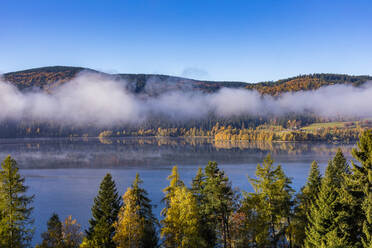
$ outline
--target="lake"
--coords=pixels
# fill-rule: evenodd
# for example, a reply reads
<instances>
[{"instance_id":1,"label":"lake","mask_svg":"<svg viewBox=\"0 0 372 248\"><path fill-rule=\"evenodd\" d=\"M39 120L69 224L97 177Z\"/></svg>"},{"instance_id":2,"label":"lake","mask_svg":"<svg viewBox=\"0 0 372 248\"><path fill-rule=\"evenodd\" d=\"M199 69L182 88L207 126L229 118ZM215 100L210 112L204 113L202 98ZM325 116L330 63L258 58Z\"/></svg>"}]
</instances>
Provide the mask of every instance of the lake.
<instances>
[{"instance_id":1,"label":"lake","mask_svg":"<svg viewBox=\"0 0 372 248\"><path fill-rule=\"evenodd\" d=\"M46 230L46 223L54 211L63 219L69 215L78 220L82 227L86 229L90 216L90 209L102 178L107 173L111 173L121 195L131 185L137 171L144 182L144 186L156 207L153 211L158 217L161 209L162 190L169 183L166 179L174 165L178 165L180 174L185 183L189 186L198 168L206 165L210 160L216 161L229 177L233 186L246 191L252 191L247 176L254 176L257 164L261 162L268 153L272 154L276 164L281 164L287 175L293 178L293 187L298 191L306 181L311 162L317 160L323 173L328 160L334 155L338 148L342 149L349 161L350 153L355 144L299 143L285 143L213 142L213 140L201 138L188 139L176 138L132 138L110 139L85 138L51 139L0 139L0 159L4 158L9 154L16 159L29 188L28 194L35 194L35 199L33 205L36 230L33 241L33 245L41 241L40 234Z\"/></svg>"}]
</instances>

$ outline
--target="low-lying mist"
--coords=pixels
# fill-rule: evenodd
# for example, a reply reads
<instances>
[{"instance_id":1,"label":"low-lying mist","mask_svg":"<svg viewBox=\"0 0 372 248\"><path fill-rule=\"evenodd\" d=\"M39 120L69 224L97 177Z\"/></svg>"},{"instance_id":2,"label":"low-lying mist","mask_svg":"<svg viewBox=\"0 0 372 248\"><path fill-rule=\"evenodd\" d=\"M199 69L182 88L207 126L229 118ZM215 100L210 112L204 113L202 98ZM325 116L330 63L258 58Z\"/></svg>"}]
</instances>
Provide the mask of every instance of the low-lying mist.
<instances>
[{"instance_id":1,"label":"low-lying mist","mask_svg":"<svg viewBox=\"0 0 372 248\"><path fill-rule=\"evenodd\" d=\"M356 87L345 85L326 86L314 91L302 91L291 93L284 93L280 97L264 96L257 92L244 89L223 88L215 93L204 93L194 90L179 90L167 91L159 95L151 97L135 94L127 90L126 82L114 80L100 75L84 73L73 80L56 88L51 92L37 90L22 92L10 83L0 81L0 122L9 120L18 121L32 121L47 122L51 121L69 125L89 125L98 127L125 124L135 124L146 120L151 116L164 116L172 120L202 119L211 114L225 118L230 116L249 115L256 116L275 115L279 116L290 113L301 114L310 112L323 117L354 117L359 118L372 116L372 83L367 83L360 87Z\"/></svg>"}]
</instances>

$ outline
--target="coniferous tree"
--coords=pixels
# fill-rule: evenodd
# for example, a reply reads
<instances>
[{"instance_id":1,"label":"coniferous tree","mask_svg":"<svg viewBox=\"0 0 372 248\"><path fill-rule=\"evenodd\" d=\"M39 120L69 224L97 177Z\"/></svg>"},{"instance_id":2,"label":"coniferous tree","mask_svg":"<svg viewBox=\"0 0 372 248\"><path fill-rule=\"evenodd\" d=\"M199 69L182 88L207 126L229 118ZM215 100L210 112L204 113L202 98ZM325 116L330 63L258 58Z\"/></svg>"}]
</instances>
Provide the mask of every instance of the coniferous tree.
<instances>
[{"instance_id":1,"label":"coniferous tree","mask_svg":"<svg viewBox=\"0 0 372 248\"><path fill-rule=\"evenodd\" d=\"M90 225L88 230L86 230L87 237L85 241L96 247L112 248L116 247L112 239L115 231L113 225L117 218L118 212L121 206L121 200L118 194L115 183L110 174L107 174L101 182L99 191L97 195L94 200L94 204L92 208L92 217L89 221Z\"/></svg>"},{"instance_id":2,"label":"coniferous tree","mask_svg":"<svg viewBox=\"0 0 372 248\"><path fill-rule=\"evenodd\" d=\"M361 133L357 148L352 149L352 156L361 164L352 163L351 173L345 176L345 186L343 187L345 195L343 201L348 207L346 212L345 210L346 219L348 222L350 228L343 230L343 235L349 235L356 247L363 247L368 248L372 247L372 130Z\"/></svg>"},{"instance_id":3,"label":"coniferous tree","mask_svg":"<svg viewBox=\"0 0 372 248\"><path fill-rule=\"evenodd\" d=\"M163 191L165 195L163 199L163 200L165 203L165 208L162 209L161 214L164 216L166 216L167 208L168 210L169 206L170 199L174 193L174 192L176 188L184 186L184 184L182 180L180 179L177 166L174 166L172 169L171 176L170 174L167 178L170 182L169 186L166 187Z\"/></svg>"},{"instance_id":4,"label":"coniferous tree","mask_svg":"<svg viewBox=\"0 0 372 248\"><path fill-rule=\"evenodd\" d=\"M254 190L254 193L245 193L240 212L244 213L246 219L245 230L246 240L249 240L251 246L256 247L277 247L291 241L288 237L290 222L292 215L291 211L293 204L293 190L290 186L291 182L290 178L286 177L280 165L274 167L272 158L269 154L264 160L263 165L258 165L256 171L256 178L249 178Z\"/></svg>"},{"instance_id":5,"label":"coniferous tree","mask_svg":"<svg viewBox=\"0 0 372 248\"><path fill-rule=\"evenodd\" d=\"M33 209L30 205L33 200L34 196L29 197L25 195L28 188L24 184L25 179L19 173L16 161L9 156L1 164L2 167L0 171L0 247L16 248L21 247L28 247L32 238L34 231L30 226L34 222L30 215Z\"/></svg>"},{"instance_id":6,"label":"coniferous tree","mask_svg":"<svg viewBox=\"0 0 372 248\"><path fill-rule=\"evenodd\" d=\"M199 168L196 175L193 179L192 184L191 191L195 197L197 202L199 215L199 225L201 229L201 235L207 247L214 247L216 244L216 227L215 222L212 218L207 211L207 199L204 190L206 182L206 178L203 172L202 168Z\"/></svg>"},{"instance_id":7,"label":"coniferous tree","mask_svg":"<svg viewBox=\"0 0 372 248\"><path fill-rule=\"evenodd\" d=\"M62 229L62 224L57 214L54 213L51 217L47 223L47 231L45 232L41 235L43 239L42 243L36 247L39 248L64 248L63 236Z\"/></svg>"},{"instance_id":8,"label":"coniferous tree","mask_svg":"<svg viewBox=\"0 0 372 248\"><path fill-rule=\"evenodd\" d=\"M143 182L140 178L138 173L132 185L123 197L124 203L123 207L120 209L118 221L114 224L116 232L114 239L118 245L118 247L131 247L152 248L158 246L158 240L157 231L158 221L154 215L153 216L151 201L147 196L148 192L140 186Z\"/></svg>"},{"instance_id":9,"label":"coniferous tree","mask_svg":"<svg viewBox=\"0 0 372 248\"><path fill-rule=\"evenodd\" d=\"M169 207L167 211L167 214L163 220L161 221L163 225L161 232L161 234L164 239L164 246L167 248L173 248L200 247L204 247L204 243L200 231L198 217L198 208L196 200L194 196L185 186L179 186L174 189L173 193L169 199Z\"/></svg>"},{"instance_id":10,"label":"coniferous tree","mask_svg":"<svg viewBox=\"0 0 372 248\"><path fill-rule=\"evenodd\" d=\"M338 150L333 160L329 161L324 177L321 182L321 185L318 197L312 205L308 219L310 223L306 228L306 232L305 247L339 247L338 245L343 244L343 247L352 247L352 245L346 236L342 234L343 222L343 216L342 212L345 206L341 202L342 195L340 195L342 185L345 174L349 173L349 168L345 158L340 150Z\"/></svg>"},{"instance_id":11,"label":"coniferous tree","mask_svg":"<svg viewBox=\"0 0 372 248\"><path fill-rule=\"evenodd\" d=\"M119 212L118 219L114 224L115 232L113 239L117 245L118 248L138 248L142 247L141 242L144 234L145 222L144 218L140 214L140 207L137 203L136 197L132 188L128 188L126 192L123 197L124 204L123 205Z\"/></svg>"},{"instance_id":12,"label":"coniferous tree","mask_svg":"<svg viewBox=\"0 0 372 248\"><path fill-rule=\"evenodd\" d=\"M302 188L300 193L297 196L297 200L298 204L295 209L295 214L292 227L293 237L293 245L296 247L302 247L306 236L305 232L305 228L310 226L308 218L312 205L315 201L318 195L320 189L321 183L321 176L317 162L313 161L307 180L306 185Z\"/></svg>"},{"instance_id":13,"label":"coniferous tree","mask_svg":"<svg viewBox=\"0 0 372 248\"><path fill-rule=\"evenodd\" d=\"M209 162L205 169L205 183L202 192L205 198L204 203L201 207L207 221L207 230L209 231L208 235L211 239L211 242L221 240L223 247L231 247L230 218L236 206L236 195L231 186L231 183L225 174L224 171L219 169L216 162ZM216 236L213 237L213 230L216 230Z\"/></svg>"},{"instance_id":14,"label":"coniferous tree","mask_svg":"<svg viewBox=\"0 0 372 248\"><path fill-rule=\"evenodd\" d=\"M62 234L63 238L64 248L77 248L79 247L81 243L83 238L83 234L81 230L81 225L77 223L77 219L72 219L71 215L66 218L62 224Z\"/></svg>"}]
</instances>

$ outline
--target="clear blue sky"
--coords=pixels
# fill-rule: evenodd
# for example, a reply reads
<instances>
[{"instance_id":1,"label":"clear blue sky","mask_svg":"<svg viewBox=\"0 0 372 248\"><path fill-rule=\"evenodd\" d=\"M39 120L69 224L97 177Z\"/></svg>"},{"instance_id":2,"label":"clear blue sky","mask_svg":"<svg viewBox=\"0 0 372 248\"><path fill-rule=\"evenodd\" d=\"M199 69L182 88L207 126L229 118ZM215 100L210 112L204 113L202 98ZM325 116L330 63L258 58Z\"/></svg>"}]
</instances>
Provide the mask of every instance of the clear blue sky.
<instances>
[{"instance_id":1,"label":"clear blue sky","mask_svg":"<svg viewBox=\"0 0 372 248\"><path fill-rule=\"evenodd\" d=\"M355 74L372 74L372 0L298 0L294 1L238 0L223 1L213 0L127 0L112 0L90 1L70 0L61 1L53 0L1 0L0 5L0 72L5 72L51 65L67 65L88 67L109 72L138 73L158 73L214 80L239 80L249 82L278 79L307 73L324 72Z\"/></svg>"}]
</instances>

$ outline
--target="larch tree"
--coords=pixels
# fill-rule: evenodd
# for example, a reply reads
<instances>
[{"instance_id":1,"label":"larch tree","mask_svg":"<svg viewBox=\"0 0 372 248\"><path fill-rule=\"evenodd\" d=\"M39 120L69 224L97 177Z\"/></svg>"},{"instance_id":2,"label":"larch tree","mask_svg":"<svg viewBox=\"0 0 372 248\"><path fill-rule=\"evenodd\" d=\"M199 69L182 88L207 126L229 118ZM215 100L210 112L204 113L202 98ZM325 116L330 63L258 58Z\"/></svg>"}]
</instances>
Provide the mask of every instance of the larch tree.
<instances>
[{"instance_id":1,"label":"larch tree","mask_svg":"<svg viewBox=\"0 0 372 248\"><path fill-rule=\"evenodd\" d=\"M21 176L15 160L9 156L1 164L2 167L0 171L0 247L16 248L21 247L29 247L34 231L31 227L33 220L31 217L31 213L34 208L29 205L32 203L34 196L27 196L26 194L28 187L24 185L25 178Z\"/></svg>"},{"instance_id":2,"label":"larch tree","mask_svg":"<svg viewBox=\"0 0 372 248\"><path fill-rule=\"evenodd\" d=\"M41 235L42 239L43 239L41 244L35 247L38 248L62 248L66 247L64 245L62 229L62 224L57 214L54 213L48 221L47 224L47 231L45 232Z\"/></svg>"},{"instance_id":3,"label":"larch tree","mask_svg":"<svg viewBox=\"0 0 372 248\"><path fill-rule=\"evenodd\" d=\"M137 173L134 181L123 197L124 203L123 207L120 209L118 221L114 225L116 232L114 239L118 246L119 247L132 247L151 248L158 247L158 238L157 231L158 221L153 214L152 209L151 200L147 197L148 193L145 189L141 187L142 181Z\"/></svg>"},{"instance_id":4,"label":"larch tree","mask_svg":"<svg viewBox=\"0 0 372 248\"><path fill-rule=\"evenodd\" d=\"M161 234L164 239L164 247L169 248L203 247L204 247L203 238L201 237L198 218L199 216L198 212L198 208L196 200L194 196L187 188L183 186L179 186L174 189L173 193L169 199L169 207L167 211L167 214L163 220L161 221L162 225Z\"/></svg>"},{"instance_id":5,"label":"larch tree","mask_svg":"<svg viewBox=\"0 0 372 248\"><path fill-rule=\"evenodd\" d=\"M72 218L72 216L71 215L66 218L62 224L62 235L64 244L64 248L78 248L80 245L82 241L83 237L83 233L81 230L81 225L77 223L77 220Z\"/></svg>"},{"instance_id":6,"label":"larch tree","mask_svg":"<svg viewBox=\"0 0 372 248\"><path fill-rule=\"evenodd\" d=\"M345 158L340 148L333 159L334 160L329 161L325 174L321 182L320 190L317 198L312 205L308 216L309 224L306 228L306 232L305 247L339 247L339 245L344 244L340 247L353 247L346 236L342 235L343 221L343 214L342 214L344 207L341 202L342 196L340 194L345 174L349 173L349 168Z\"/></svg>"},{"instance_id":7,"label":"larch tree","mask_svg":"<svg viewBox=\"0 0 372 248\"><path fill-rule=\"evenodd\" d=\"M169 186L166 187L163 191L165 195L163 199L163 200L165 203L165 208L162 209L161 214L164 216L166 216L167 210L169 206L170 200L174 193L175 189L179 187L183 187L184 185L183 181L180 178L178 171L178 167L176 166L175 165L172 169L171 176L170 174L167 178L170 182Z\"/></svg>"},{"instance_id":8,"label":"larch tree","mask_svg":"<svg viewBox=\"0 0 372 248\"><path fill-rule=\"evenodd\" d=\"M111 248L115 248L115 244L112 238L113 238L115 229L114 230L113 224L117 219L118 212L121 206L121 200L118 194L117 190L116 185L109 172L103 179L100 185L99 191L97 195L94 200L94 204L91 210L92 214L92 218L88 221L90 225L88 230L86 230L87 237L84 241L92 246L96 247Z\"/></svg>"},{"instance_id":9,"label":"larch tree","mask_svg":"<svg viewBox=\"0 0 372 248\"><path fill-rule=\"evenodd\" d=\"M118 248L141 248L142 246L141 241L143 237L144 233L145 226L145 222L144 218L140 216L140 207L137 203L136 197L132 188L128 188L126 192L123 197L124 204L119 212L118 219L114 224L115 234L113 238Z\"/></svg>"}]
</instances>

